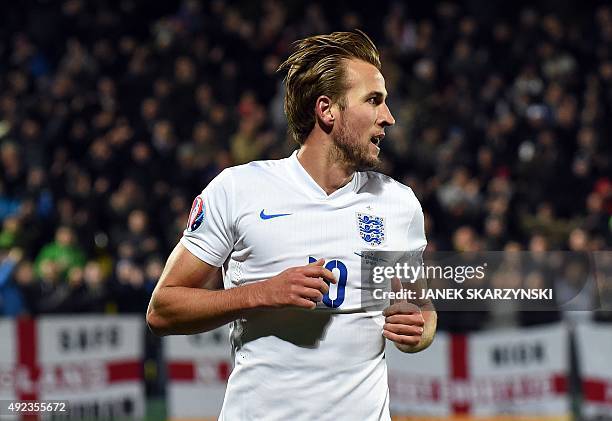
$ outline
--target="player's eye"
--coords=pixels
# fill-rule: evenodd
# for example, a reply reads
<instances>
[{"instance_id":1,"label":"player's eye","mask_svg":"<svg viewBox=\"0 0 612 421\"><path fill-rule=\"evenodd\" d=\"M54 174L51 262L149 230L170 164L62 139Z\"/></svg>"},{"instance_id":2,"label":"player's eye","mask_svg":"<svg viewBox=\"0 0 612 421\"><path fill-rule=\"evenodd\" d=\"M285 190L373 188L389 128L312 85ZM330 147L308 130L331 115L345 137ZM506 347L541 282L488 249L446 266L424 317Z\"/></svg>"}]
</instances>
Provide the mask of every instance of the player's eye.
<instances>
[{"instance_id":1,"label":"player's eye","mask_svg":"<svg viewBox=\"0 0 612 421\"><path fill-rule=\"evenodd\" d=\"M376 97L372 97L368 99L368 103L373 104L377 104L377 99Z\"/></svg>"}]
</instances>

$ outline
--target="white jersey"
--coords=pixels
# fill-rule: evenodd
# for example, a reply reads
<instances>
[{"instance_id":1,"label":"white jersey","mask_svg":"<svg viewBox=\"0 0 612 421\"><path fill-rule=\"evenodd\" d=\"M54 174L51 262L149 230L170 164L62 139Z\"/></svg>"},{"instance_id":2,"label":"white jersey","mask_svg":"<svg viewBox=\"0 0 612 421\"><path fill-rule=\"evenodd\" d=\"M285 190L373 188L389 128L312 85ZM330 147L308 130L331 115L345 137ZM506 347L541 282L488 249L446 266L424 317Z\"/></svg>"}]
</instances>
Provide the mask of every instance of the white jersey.
<instances>
[{"instance_id":1,"label":"white jersey","mask_svg":"<svg viewBox=\"0 0 612 421\"><path fill-rule=\"evenodd\" d=\"M232 323L231 336L235 365L228 382L224 403L219 419L225 421L280 420L390 420L386 364L384 358L385 338L381 335L384 318L380 311L363 311L361 304L361 250L422 250L426 244L422 209L412 190L388 177L374 172L358 172L348 184L328 196L302 167L295 152L290 158L271 161L261 161L227 169L214 179L196 199L181 243L198 258L214 266L223 267L224 288L228 289L273 277L288 268L305 265L322 257L339 281L315 310L278 310L266 311ZM359 220L365 217L375 221L379 229L364 229Z\"/></svg>"}]
</instances>

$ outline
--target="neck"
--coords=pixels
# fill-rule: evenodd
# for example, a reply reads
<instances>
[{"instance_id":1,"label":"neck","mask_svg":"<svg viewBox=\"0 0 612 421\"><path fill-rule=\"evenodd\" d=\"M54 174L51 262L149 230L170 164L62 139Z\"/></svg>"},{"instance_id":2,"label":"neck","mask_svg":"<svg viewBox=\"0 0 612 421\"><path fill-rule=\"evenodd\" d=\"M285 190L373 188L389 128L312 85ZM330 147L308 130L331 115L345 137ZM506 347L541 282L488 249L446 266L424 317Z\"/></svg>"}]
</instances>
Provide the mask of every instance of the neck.
<instances>
[{"instance_id":1,"label":"neck","mask_svg":"<svg viewBox=\"0 0 612 421\"><path fill-rule=\"evenodd\" d=\"M306 142L301 146L297 156L298 160L302 166L316 183L329 195L344 186L351 181L355 173L355 169L338 159L332 151L321 142Z\"/></svg>"}]
</instances>

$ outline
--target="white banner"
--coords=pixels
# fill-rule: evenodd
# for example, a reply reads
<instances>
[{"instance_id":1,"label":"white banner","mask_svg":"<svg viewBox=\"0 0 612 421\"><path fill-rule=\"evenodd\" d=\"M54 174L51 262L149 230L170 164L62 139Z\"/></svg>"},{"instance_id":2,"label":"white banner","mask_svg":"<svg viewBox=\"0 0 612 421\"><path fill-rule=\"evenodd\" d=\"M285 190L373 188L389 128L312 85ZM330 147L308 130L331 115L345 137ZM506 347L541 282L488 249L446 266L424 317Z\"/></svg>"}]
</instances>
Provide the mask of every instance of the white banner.
<instances>
[{"instance_id":1,"label":"white banner","mask_svg":"<svg viewBox=\"0 0 612 421\"><path fill-rule=\"evenodd\" d=\"M585 419L601 417L610 417L612 413L612 325L608 323L585 323L579 324L576 328L576 341L578 364L581 373L583 394L582 415Z\"/></svg>"},{"instance_id":2,"label":"white banner","mask_svg":"<svg viewBox=\"0 0 612 421\"><path fill-rule=\"evenodd\" d=\"M17 378L27 376L28 373L21 369L18 364L17 342L15 333L16 323L11 319L0 319L0 400L14 400L18 397L16 393L17 388L16 385L18 382Z\"/></svg>"},{"instance_id":3,"label":"white banner","mask_svg":"<svg viewBox=\"0 0 612 421\"><path fill-rule=\"evenodd\" d=\"M387 348L391 408L394 415L412 415L435 416L464 415L484 416L505 415L544 416L566 416L570 411L567 393L567 377L569 364L567 331L563 325L550 325L542 328L527 328L461 335L449 335L441 331L430 348L418 354L403 354L389 342Z\"/></svg>"},{"instance_id":4,"label":"white banner","mask_svg":"<svg viewBox=\"0 0 612 421\"><path fill-rule=\"evenodd\" d=\"M570 412L568 393L569 351L568 333L566 327L560 324L474 334L470 335L466 352L468 359L467 367L471 385L468 398L464 403L471 408L471 415L523 415L564 416Z\"/></svg>"},{"instance_id":5,"label":"white banner","mask_svg":"<svg viewBox=\"0 0 612 421\"><path fill-rule=\"evenodd\" d=\"M448 357L450 335L440 331L432 344L426 351L414 354L408 354L400 352L391 342L387 341L385 353L388 367L388 375L390 398L390 409L392 414L415 414L431 416L446 416L452 413L447 396L444 395L451 369L451 362Z\"/></svg>"},{"instance_id":6,"label":"white banner","mask_svg":"<svg viewBox=\"0 0 612 421\"><path fill-rule=\"evenodd\" d=\"M82 316L76 317L42 317L37 320L31 319L5 320L0 323L0 333L2 337L0 348L0 398L24 400L62 400L68 402L70 417L96 419L126 418L141 419L145 413L145 400L142 373L144 323L140 316ZM61 414L53 414L54 419L61 419Z\"/></svg>"},{"instance_id":7,"label":"white banner","mask_svg":"<svg viewBox=\"0 0 612 421\"><path fill-rule=\"evenodd\" d=\"M229 335L228 325L215 330L197 335L175 336L164 337L164 353L168 366L168 384L167 391L168 413L169 418L174 419L217 417L220 412L224 397L227 382L233 363L230 352Z\"/></svg>"}]
</instances>

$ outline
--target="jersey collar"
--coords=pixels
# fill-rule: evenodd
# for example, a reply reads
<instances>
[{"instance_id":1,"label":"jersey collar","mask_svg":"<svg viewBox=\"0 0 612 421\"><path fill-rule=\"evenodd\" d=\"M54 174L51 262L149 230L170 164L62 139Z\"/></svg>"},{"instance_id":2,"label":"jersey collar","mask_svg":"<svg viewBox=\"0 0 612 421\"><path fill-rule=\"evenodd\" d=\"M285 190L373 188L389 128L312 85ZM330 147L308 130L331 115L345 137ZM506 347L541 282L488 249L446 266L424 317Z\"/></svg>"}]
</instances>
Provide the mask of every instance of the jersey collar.
<instances>
[{"instance_id":1,"label":"jersey collar","mask_svg":"<svg viewBox=\"0 0 612 421\"><path fill-rule=\"evenodd\" d=\"M346 197L351 195L358 190L361 177L362 179L361 173L356 172L350 181L345 185L339 189L328 195L316 182L304 168L297 158L298 149L292 153L292 155L287 159L288 165L288 171L298 187L309 196L321 200L334 200L342 197Z\"/></svg>"}]
</instances>

